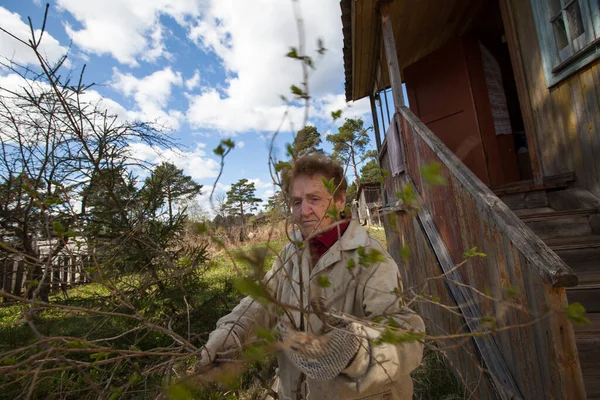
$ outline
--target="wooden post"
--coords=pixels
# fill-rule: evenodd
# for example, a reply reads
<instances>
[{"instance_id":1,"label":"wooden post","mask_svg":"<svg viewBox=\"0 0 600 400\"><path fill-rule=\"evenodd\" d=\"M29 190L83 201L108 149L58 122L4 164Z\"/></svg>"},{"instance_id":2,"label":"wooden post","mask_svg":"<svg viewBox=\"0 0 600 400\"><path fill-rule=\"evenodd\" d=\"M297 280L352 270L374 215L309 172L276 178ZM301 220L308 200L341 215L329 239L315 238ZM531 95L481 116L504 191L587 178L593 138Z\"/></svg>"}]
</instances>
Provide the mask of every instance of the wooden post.
<instances>
[{"instance_id":1,"label":"wooden post","mask_svg":"<svg viewBox=\"0 0 600 400\"><path fill-rule=\"evenodd\" d=\"M379 125L375 103L375 99L373 95L369 95L370 102L372 115L376 145L377 150L378 154L380 153L381 149L381 136L380 132Z\"/></svg>"},{"instance_id":2,"label":"wooden post","mask_svg":"<svg viewBox=\"0 0 600 400\"><path fill-rule=\"evenodd\" d=\"M400 111L400 107L404 106L404 99L402 91L402 85L401 72L399 66L391 19L389 13L389 2L381 2L380 7L382 27L382 32L390 80L396 113Z\"/></svg>"}]
</instances>

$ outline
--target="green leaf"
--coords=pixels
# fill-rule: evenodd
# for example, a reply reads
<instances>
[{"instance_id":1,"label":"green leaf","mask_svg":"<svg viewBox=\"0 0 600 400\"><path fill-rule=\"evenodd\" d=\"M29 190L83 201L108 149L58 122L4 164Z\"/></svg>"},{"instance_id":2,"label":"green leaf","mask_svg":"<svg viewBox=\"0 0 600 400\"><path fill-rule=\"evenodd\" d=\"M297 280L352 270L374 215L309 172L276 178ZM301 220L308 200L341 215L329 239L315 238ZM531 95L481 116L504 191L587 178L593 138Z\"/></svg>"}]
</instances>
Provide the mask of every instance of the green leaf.
<instances>
[{"instance_id":1,"label":"green leaf","mask_svg":"<svg viewBox=\"0 0 600 400\"><path fill-rule=\"evenodd\" d=\"M222 144L231 149L235 147L235 142L231 139L223 139L221 142Z\"/></svg>"},{"instance_id":2,"label":"green leaf","mask_svg":"<svg viewBox=\"0 0 600 400\"><path fill-rule=\"evenodd\" d=\"M286 148L288 156L293 157L294 157L295 153L296 153L294 148L292 144L288 143L286 144Z\"/></svg>"},{"instance_id":3,"label":"green leaf","mask_svg":"<svg viewBox=\"0 0 600 400\"><path fill-rule=\"evenodd\" d=\"M336 110L338 111L333 111L332 110L331 115L334 121L340 118L341 118L342 112L342 110Z\"/></svg>"},{"instance_id":4,"label":"green leaf","mask_svg":"<svg viewBox=\"0 0 600 400\"><path fill-rule=\"evenodd\" d=\"M432 186L437 185L442 185L446 184L446 180L441 174L442 169L441 164L437 162L432 162L434 163L426 164L421 166L421 176L425 179L426 183Z\"/></svg>"},{"instance_id":5,"label":"green leaf","mask_svg":"<svg viewBox=\"0 0 600 400\"><path fill-rule=\"evenodd\" d=\"M396 345L409 342L422 341L425 337L425 332L396 332L392 329L388 327L384 331L377 339L373 340L374 345L379 345L383 343L388 343Z\"/></svg>"},{"instance_id":6,"label":"green leaf","mask_svg":"<svg viewBox=\"0 0 600 400\"><path fill-rule=\"evenodd\" d=\"M290 89L293 94L299 96L304 96L305 94L299 87L295 85L291 85Z\"/></svg>"},{"instance_id":7,"label":"green leaf","mask_svg":"<svg viewBox=\"0 0 600 400\"><path fill-rule=\"evenodd\" d=\"M7 358L2 360L0 364L1 365L8 366L13 365L17 363L17 359L13 357L9 358Z\"/></svg>"},{"instance_id":8,"label":"green leaf","mask_svg":"<svg viewBox=\"0 0 600 400\"><path fill-rule=\"evenodd\" d=\"M323 177L322 180L323 185L325 186L329 193L329 194L333 194L336 188L335 181L334 183L334 178L332 178L329 180Z\"/></svg>"},{"instance_id":9,"label":"green leaf","mask_svg":"<svg viewBox=\"0 0 600 400\"><path fill-rule=\"evenodd\" d=\"M404 204L409 205L413 204L417 199L417 195L414 190L414 186L413 185L409 183L404 186L402 191L396 193L398 199L402 201Z\"/></svg>"},{"instance_id":10,"label":"green leaf","mask_svg":"<svg viewBox=\"0 0 600 400\"><path fill-rule=\"evenodd\" d=\"M110 353L106 352L97 352L99 353L94 353L90 354L90 358L95 361L98 361L108 359L110 355Z\"/></svg>"},{"instance_id":11,"label":"green leaf","mask_svg":"<svg viewBox=\"0 0 600 400\"><path fill-rule=\"evenodd\" d=\"M288 101L288 100L284 95L280 95L280 99L284 102L287 103Z\"/></svg>"},{"instance_id":12,"label":"green leaf","mask_svg":"<svg viewBox=\"0 0 600 400\"><path fill-rule=\"evenodd\" d=\"M356 267L356 263L354 259L352 258L350 258L347 262L347 266L348 270L352 270Z\"/></svg>"},{"instance_id":13,"label":"green leaf","mask_svg":"<svg viewBox=\"0 0 600 400\"><path fill-rule=\"evenodd\" d=\"M328 276L324 275L319 275L317 278L318 283L319 287L323 288L327 288L331 287L331 283L329 280Z\"/></svg>"},{"instance_id":14,"label":"green leaf","mask_svg":"<svg viewBox=\"0 0 600 400\"><path fill-rule=\"evenodd\" d=\"M584 307L580 303L576 302L568 305L565 310L567 314L567 317L572 323L577 325L590 324L589 320L586 316L586 311Z\"/></svg>"},{"instance_id":15,"label":"green leaf","mask_svg":"<svg viewBox=\"0 0 600 400\"><path fill-rule=\"evenodd\" d=\"M263 283L262 282L258 282L248 277L244 277L237 280L234 285L237 290L243 294L249 296L258 301L265 306L268 302L269 295Z\"/></svg>"},{"instance_id":16,"label":"green leaf","mask_svg":"<svg viewBox=\"0 0 600 400\"><path fill-rule=\"evenodd\" d=\"M392 328L396 328L397 329L401 327L398 323L398 322L393 319L394 318L388 317L387 319L387 323L388 327Z\"/></svg>"},{"instance_id":17,"label":"green leaf","mask_svg":"<svg viewBox=\"0 0 600 400\"><path fill-rule=\"evenodd\" d=\"M313 69L315 69L313 61L311 57L307 56L305 56L304 59L305 64L309 67Z\"/></svg>"},{"instance_id":18,"label":"green leaf","mask_svg":"<svg viewBox=\"0 0 600 400\"><path fill-rule=\"evenodd\" d=\"M286 57L297 59L301 57L298 56L297 49L294 47L290 47L290 51L286 54Z\"/></svg>"},{"instance_id":19,"label":"green leaf","mask_svg":"<svg viewBox=\"0 0 600 400\"><path fill-rule=\"evenodd\" d=\"M280 172L285 169L291 169L292 166L290 162L289 162L280 161L276 163L274 167L276 172Z\"/></svg>"},{"instance_id":20,"label":"green leaf","mask_svg":"<svg viewBox=\"0 0 600 400\"><path fill-rule=\"evenodd\" d=\"M72 349L79 348L84 348L88 346L87 344L79 340L73 340L68 342L67 342L65 346L68 348L74 348Z\"/></svg>"},{"instance_id":21,"label":"green leaf","mask_svg":"<svg viewBox=\"0 0 600 400\"><path fill-rule=\"evenodd\" d=\"M477 247L473 247L468 251L463 253L463 258L466 259L474 257L486 257L487 255L483 253L477 252Z\"/></svg>"},{"instance_id":22,"label":"green leaf","mask_svg":"<svg viewBox=\"0 0 600 400\"><path fill-rule=\"evenodd\" d=\"M215 155L222 156L223 156L225 151L222 145L220 143L213 151Z\"/></svg>"},{"instance_id":23,"label":"green leaf","mask_svg":"<svg viewBox=\"0 0 600 400\"><path fill-rule=\"evenodd\" d=\"M63 236L65 231L63 225L58 221L54 221L53 224L53 228L57 235L59 236Z\"/></svg>"},{"instance_id":24,"label":"green leaf","mask_svg":"<svg viewBox=\"0 0 600 400\"><path fill-rule=\"evenodd\" d=\"M247 347L242 354L242 358L245 359L249 360L258 361L263 359L267 353L264 347L259 345L248 345Z\"/></svg>"}]
</instances>

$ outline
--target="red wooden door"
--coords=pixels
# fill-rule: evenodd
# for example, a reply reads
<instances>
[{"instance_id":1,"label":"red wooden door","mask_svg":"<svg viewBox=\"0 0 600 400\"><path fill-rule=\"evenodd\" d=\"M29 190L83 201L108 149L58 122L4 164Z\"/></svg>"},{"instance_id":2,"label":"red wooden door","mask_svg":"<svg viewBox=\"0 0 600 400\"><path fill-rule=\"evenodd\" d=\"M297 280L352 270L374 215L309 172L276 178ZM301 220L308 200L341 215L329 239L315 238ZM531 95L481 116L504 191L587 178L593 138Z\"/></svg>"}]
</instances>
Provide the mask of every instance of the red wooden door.
<instances>
[{"instance_id":1,"label":"red wooden door","mask_svg":"<svg viewBox=\"0 0 600 400\"><path fill-rule=\"evenodd\" d=\"M503 166L503 152L511 152L514 159L514 147L505 151L506 143L512 141L512 135L496 136L489 98L482 65L480 48L477 39L466 36L455 40L403 70L411 110L445 143L482 182L489 186L494 186L517 180L518 176L511 173L505 174ZM512 168L516 171L516 157ZM506 159L511 154L504 154Z\"/></svg>"}]
</instances>

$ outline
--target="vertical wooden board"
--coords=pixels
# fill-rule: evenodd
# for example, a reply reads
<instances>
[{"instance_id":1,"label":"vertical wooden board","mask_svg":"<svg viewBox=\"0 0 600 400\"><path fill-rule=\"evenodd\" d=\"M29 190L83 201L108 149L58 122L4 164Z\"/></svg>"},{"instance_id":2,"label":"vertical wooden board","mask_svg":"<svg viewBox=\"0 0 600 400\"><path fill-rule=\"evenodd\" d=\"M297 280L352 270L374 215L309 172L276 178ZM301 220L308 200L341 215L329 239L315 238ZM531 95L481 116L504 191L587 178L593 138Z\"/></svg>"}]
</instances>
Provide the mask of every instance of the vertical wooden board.
<instances>
[{"instance_id":1,"label":"vertical wooden board","mask_svg":"<svg viewBox=\"0 0 600 400\"><path fill-rule=\"evenodd\" d=\"M568 397L561 396L560 381L553 378L551 362L555 362L555 357L549 352L548 341L552 339L548 327L547 306L545 298L545 286L539 276L529 265L526 259L520 254L520 264L528 266L522 269L523 273L523 281L528 298L531 314L531 318L533 322L534 342L538 358L536 367L539 374L544 392L542 398L547 399L560 399Z\"/></svg>"},{"instance_id":2,"label":"vertical wooden board","mask_svg":"<svg viewBox=\"0 0 600 400\"><path fill-rule=\"evenodd\" d=\"M584 103L584 98L580 81L580 75L575 75L567 80L566 84L568 85L571 95L571 99L574 116L573 123L575 132L577 136L577 141L580 147L582 168L581 176L577 175L577 181L584 184L585 188L594 186L593 170L590 165L595 164L594 159L595 155L589 139L589 126L590 122L588 118Z\"/></svg>"},{"instance_id":3,"label":"vertical wooden board","mask_svg":"<svg viewBox=\"0 0 600 400\"><path fill-rule=\"evenodd\" d=\"M473 394L473 398L493 398L491 386L481 372L479 357L473 346L472 340L463 338L438 340L447 352L469 393ZM438 335L444 335L463 332L464 328L464 319L440 306L430 307L427 316L428 328ZM425 262L425 268L428 272L427 277L440 276L441 269L430 246L419 225L415 220L415 242L418 243L419 252ZM440 303L455 308L456 304L450 296L443 279L429 280L427 292L440 297Z\"/></svg>"},{"instance_id":4,"label":"vertical wooden board","mask_svg":"<svg viewBox=\"0 0 600 400\"><path fill-rule=\"evenodd\" d=\"M596 63L591 69L592 69L594 81L594 87L596 94L596 99L599 105L600 103L600 64ZM596 121L593 134L596 139L600 138L600 124ZM600 197L600 190L592 191L596 196ZM596 176L600 175L600 170L596 170L598 171L594 171Z\"/></svg>"},{"instance_id":5,"label":"vertical wooden board","mask_svg":"<svg viewBox=\"0 0 600 400\"><path fill-rule=\"evenodd\" d=\"M586 399L583 378L581 371L573 328L567 317L566 313L562 312L568 304L565 288L553 288L548 285L544 285L545 302L551 309L556 311L549 319L548 323L549 335L550 339L548 343L549 350L555 357L552 364L553 370L553 376L560 379L562 393L565 395L561 398L580 399Z\"/></svg>"},{"instance_id":6,"label":"vertical wooden board","mask_svg":"<svg viewBox=\"0 0 600 400\"><path fill-rule=\"evenodd\" d=\"M495 254L493 259L495 265L487 265L491 282L496 282L492 290L495 299L494 304L499 327L513 327L519 325L519 320L515 306L514 298L508 295L509 288L513 287L514 282L511 278L514 274L513 268L518 267L511 263L512 254L519 251L510 244L507 248L506 236L501 234L497 227L492 226L493 245ZM525 359L529 357L531 348L524 342L519 329L513 328L498 334L503 337L503 352L509 356L511 360L508 364L512 375L517 382L522 393L532 393L531 382L526 376L530 371L525 365Z\"/></svg>"},{"instance_id":7,"label":"vertical wooden board","mask_svg":"<svg viewBox=\"0 0 600 400\"><path fill-rule=\"evenodd\" d=\"M546 86L546 81L542 63L541 54L530 2L521 0L511 0L510 2L521 51L521 58L523 62L523 69L529 93L529 98L535 124L535 131L531 133L527 132L529 141L535 139L544 175L550 175L549 171L554 169L554 148L547 143L547 136L549 131L560 129L553 120L550 95Z\"/></svg>"},{"instance_id":8,"label":"vertical wooden board","mask_svg":"<svg viewBox=\"0 0 600 400\"><path fill-rule=\"evenodd\" d=\"M543 398L543 390L541 378L537 371L537 360L539 359L534 342L534 331L531 325L532 317L529 311L531 307L528 300L528 294L525 287L523 279L523 273L537 273L534 271L522 269L527 266L521 264L521 256L519 252L505 235L503 238L503 246L506 256L506 263L510 281L514 308L511 308L508 315L508 323L512 326L519 326L515 329L518 334L518 338L520 345L519 361L520 375L526 383L523 387L524 395L534 398Z\"/></svg>"},{"instance_id":9,"label":"vertical wooden board","mask_svg":"<svg viewBox=\"0 0 600 400\"><path fill-rule=\"evenodd\" d=\"M597 156L600 155L600 107L596 92L597 88L593 73L599 68L597 64L582 71L579 76L584 112L585 110L587 125L584 125L580 131L580 138L583 145L590 148L591 158L584 161L588 175L587 180L588 183L587 188L593 193L600 193L600 161Z\"/></svg>"},{"instance_id":10,"label":"vertical wooden board","mask_svg":"<svg viewBox=\"0 0 600 400\"><path fill-rule=\"evenodd\" d=\"M557 149L557 154L561 154L561 157L554 157L553 161L547 161L547 164L552 166L547 175L554 175L566 171L574 171L574 153L575 149L572 147L568 133L569 119L570 121L569 111L571 110L570 97L565 89L564 85L560 85L550 90L550 96L554 118L557 129L550 130L546 135L548 142L546 145Z\"/></svg>"}]
</instances>

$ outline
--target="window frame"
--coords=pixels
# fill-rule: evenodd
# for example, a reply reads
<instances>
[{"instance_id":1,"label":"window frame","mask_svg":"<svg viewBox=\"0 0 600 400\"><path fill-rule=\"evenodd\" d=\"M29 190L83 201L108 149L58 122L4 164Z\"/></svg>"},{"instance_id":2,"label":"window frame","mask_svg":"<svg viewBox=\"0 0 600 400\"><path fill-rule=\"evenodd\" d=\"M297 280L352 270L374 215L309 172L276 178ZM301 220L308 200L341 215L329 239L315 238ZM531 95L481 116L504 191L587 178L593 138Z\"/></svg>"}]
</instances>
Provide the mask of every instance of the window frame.
<instances>
[{"instance_id":1,"label":"window frame","mask_svg":"<svg viewBox=\"0 0 600 400\"><path fill-rule=\"evenodd\" d=\"M566 9L574 3L578 2L585 34L589 36L579 51L575 51L564 60L560 59L559 52L564 49L559 49L555 37L552 14L550 10L549 0L531 0L532 9L541 52L542 62L546 78L547 88L552 87L600 57L600 15L599 0L563 0L561 8ZM569 46L574 46L572 39Z\"/></svg>"}]
</instances>

